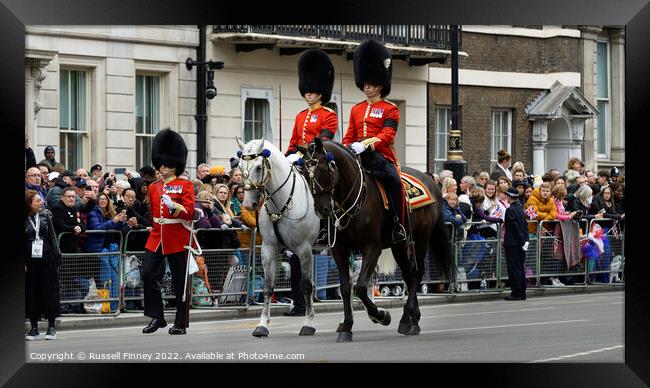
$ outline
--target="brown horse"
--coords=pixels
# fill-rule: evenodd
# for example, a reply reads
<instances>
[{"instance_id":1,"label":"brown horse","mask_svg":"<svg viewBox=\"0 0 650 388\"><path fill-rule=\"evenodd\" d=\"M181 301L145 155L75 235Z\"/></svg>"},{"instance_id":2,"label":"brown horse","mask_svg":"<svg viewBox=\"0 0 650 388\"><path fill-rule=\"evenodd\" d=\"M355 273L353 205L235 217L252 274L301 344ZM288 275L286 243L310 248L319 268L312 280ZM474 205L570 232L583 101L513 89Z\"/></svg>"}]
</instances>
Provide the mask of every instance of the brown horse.
<instances>
[{"instance_id":1,"label":"brown horse","mask_svg":"<svg viewBox=\"0 0 650 388\"><path fill-rule=\"evenodd\" d=\"M449 280L455 276L448 240L448 234L442 218L442 199L440 190L431 177L419 171L406 167L401 169L423 181L434 197L435 203L412 211L410 215L410 225L404 225L412 231L414 259L407 254L408 243L392 246L390 215L384 208L380 192L372 177L361 167L360 158L338 143L315 138L309 145L309 149L300 149L304 156L305 173L314 197L316 213L321 217L330 219L330 237L331 251L339 270L344 308L344 321L339 325L337 342L347 342L352 340L353 320L351 302L351 280L349 274L348 258L353 251L361 251L363 255L362 267L354 290L365 306L370 319L375 323L390 324L391 319L388 311L377 307L368 296L368 282L375 270L382 249L390 247L407 285L408 297L398 329L399 334L418 335L420 314L416 293L424 273L424 260L429 248Z\"/></svg>"}]
</instances>

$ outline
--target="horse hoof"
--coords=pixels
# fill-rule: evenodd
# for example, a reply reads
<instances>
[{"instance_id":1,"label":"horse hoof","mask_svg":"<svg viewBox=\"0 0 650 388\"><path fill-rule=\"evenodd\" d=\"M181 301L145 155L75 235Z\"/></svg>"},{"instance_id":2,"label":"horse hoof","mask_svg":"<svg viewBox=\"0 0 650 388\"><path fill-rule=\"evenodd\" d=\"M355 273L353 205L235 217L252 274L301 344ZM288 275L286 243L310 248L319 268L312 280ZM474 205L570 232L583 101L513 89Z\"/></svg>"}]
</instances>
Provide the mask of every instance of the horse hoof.
<instances>
[{"instance_id":1,"label":"horse hoof","mask_svg":"<svg viewBox=\"0 0 650 388\"><path fill-rule=\"evenodd\" d=\"M403 334L409 334L412 328L412 324L409 322L400 322L399 326L398 327L398 333Z\"/></svg>"},{"instance_id":2,"label":"horse hoof","mask_svg":"<svg viewBox=\"0 0 650 388\"><path fill-rule=\"evenodd\" d=\"M388 326L391 322L391 316L388 310L383 310L385 313L384 318L379 322L384 326Z\"/></svg>"},{"instance_id":3,"label":"horse hoof","mask_svg":"<svg viewBox=\"0 0 650 388\"><path fill-rule=\"evenodd\" d=\"M299 334L299 335L303 336L304 335L314 335L314 334L316 330L315 328L307 326L303 326L300 331Z\"/></svg>"},{"instance_id":4,"label":"horse hoof","mask_svg":"<svg viewBox=\"0 0 650 388\"><path fill-rule=\"evenodd\" d=\"M352 342L352 336L353 336L352 332L340 332L337 338L337 341L335 342Z\"/></svg>"},{"instance_id":5,"label":"horse hoof","mask_svg":"<svg viewBox=\"0 0 650 388\"><path fill-rule=\"evenodd\" d=\"M252 334L255 337L267 337L269 334L269 332L267 328L262 326L258 326L254 331Z\"/></svg>"},{"instance_id":6,"label":"horse hoof","mask_svg":"<svg viewBox=\"0 0 650 388\"><path fill-rule=\"evenodd\" d=\"M420 328L418 325L413 325L408 333L405 334L408 335L419 335L421 329Z\"/></svg>"}]
</instances>

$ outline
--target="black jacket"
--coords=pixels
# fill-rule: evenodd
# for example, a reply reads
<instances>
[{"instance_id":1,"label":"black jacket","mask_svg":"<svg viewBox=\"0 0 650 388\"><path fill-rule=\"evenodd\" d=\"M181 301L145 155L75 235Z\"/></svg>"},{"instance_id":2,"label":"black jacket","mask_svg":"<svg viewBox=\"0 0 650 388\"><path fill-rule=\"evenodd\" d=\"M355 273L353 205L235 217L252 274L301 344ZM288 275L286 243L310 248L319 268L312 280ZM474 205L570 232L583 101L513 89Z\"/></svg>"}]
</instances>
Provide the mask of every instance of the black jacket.
<instances>
[{"instance_id":1,"label":"black jacket","mask_svg":"<svg viewBox=\"0 0 650 388\"><path fill-rule=\"evenodd\" d=\"M122 235L126 238L127 234L129 239L125 242L129 251L144 251L144 247L148 238L148 233L140 232L128 234L132 230L143 230L153 225L153 220L150 214L149 206L140 202L136 199L134 205L126 209L127 211L127 220L133 217L137 218L138 225L132 229L126 222L122 230ZM122 208L116 208L117 212L121 212Z\"/></svg>"},{"instance_id":2,"label":"black jacket","mask_svg":"<svg viewBox=\"0 0 650 388\"><path fill-rule=\"evenodd\" d=\"M618 211L615 200L612 199L610 208L607 206L605 202L601 196L596 196L598 197L594 197L591 208L592 213L597 214L604 208L604 212L603 217L606 218L618 220L621 218L621 214Z\"/></svg>"},{"instance_id":3,"label":"black jacket","mask_svg":"<svg viewBox=\"0 0 650 388\"><path fill-rule=\"evenodd\" d=\"M585 219L589 220L594 218L593 205L590 207L585 206L578 198L573 195L567 196L568 203L565 208L566 212L581 211L583 215L578 218Z\"/></svg>"},{"instance_id":4,"label":"black jacket","mask_svg":"<svg viewBox=\"0 0 650 388\"><path fill-rule=\"evenodd\" d=\"M522 247L529 239L528 230L523 208L519 201L514 201L506 211L505 216L505 224L504 247Z\"/></svg>"},{"instance_id":5,"label":"black jacket","mask_svg":"<svg viewBox=\"0 0 650 388\"><path fill-rule=\"evenodd\" d=\"M38 214L39 220L39 235L41 240L43 240L43 259L47 261L49 270L55 273L61 262L61 252L59 248L55 231L49 211L46 210ZM29 259L31 258L32 250L32 243L36 238L36 234L34 228L27 217L24 219L25 227L25 251L26 265L29 265Z\"/></svg>"},{"instance_id":6,"label":"black jacket","mask_svg":"<svg viewBox=\"0 0 650 388\"><path fill-rule=\"evenodd\" d=\"M53 222L55 231L57 236L65 232L74 233L75 226L80 226L83 233L86 229L86 228L79 216L77 209L73 208L69 208L61 202L51 209L53 216ZM78 251L79 243L78 235L66 235L61 240L61 244L60 248L63 253L75 253Z\"/></svg>"}]
</instances>

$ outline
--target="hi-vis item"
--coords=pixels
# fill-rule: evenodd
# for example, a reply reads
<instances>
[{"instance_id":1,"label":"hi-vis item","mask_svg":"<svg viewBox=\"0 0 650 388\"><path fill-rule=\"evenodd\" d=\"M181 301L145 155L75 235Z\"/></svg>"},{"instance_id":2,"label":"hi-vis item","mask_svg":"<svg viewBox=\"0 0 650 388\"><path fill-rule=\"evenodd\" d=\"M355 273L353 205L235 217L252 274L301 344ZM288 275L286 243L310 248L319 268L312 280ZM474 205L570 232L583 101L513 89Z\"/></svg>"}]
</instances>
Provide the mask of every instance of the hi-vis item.
<instances>
[{"instance_id":1,"label":"hi-vis item","mask_svg":"<svg viewBox=\"0 0 650 388\"><path fill-rule=\"evenodd\" d=\"M35 217L35 222L29 217L28 217L30 224L34 227L35 233L35 239L32 243L32 250L31 254L32 258L43 258L43 245L44 247L43 241L40 237L40 218L38 214Z\"/></svg>"}]
</instances>

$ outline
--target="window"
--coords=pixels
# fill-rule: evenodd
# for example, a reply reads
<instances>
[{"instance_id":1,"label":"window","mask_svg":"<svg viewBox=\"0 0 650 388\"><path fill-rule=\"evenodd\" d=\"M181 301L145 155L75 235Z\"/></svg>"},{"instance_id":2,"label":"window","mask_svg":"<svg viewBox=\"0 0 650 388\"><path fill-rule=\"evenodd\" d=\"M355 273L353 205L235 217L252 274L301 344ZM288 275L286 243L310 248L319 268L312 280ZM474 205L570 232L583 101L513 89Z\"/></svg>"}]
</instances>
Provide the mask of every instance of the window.
<instances>
[{"instance_id":1,"label":"window","mask_svg":"<svg viewBox=\"0 0 650 388\"><path fill-rule=\"evenodd\" d=\"M608 158L609 150L610 133L611 123L610 110L609 65L609 44L606 42L597 42L596 84L596 93L597 109L600 111L596 121L596 130L595 137L596 151L598 158Z\"/></svg>"},{"instance_id":2,"label":"window","mask_svg":"<svg viewBox=\"0 0 650 388\"><path fill-rule=\"evenodd\" d=\"M449 132L451 125L451 108L446 107L436 108L435 142L434 171L437 173L444 169L443 165L447 159L448 143Z\"/></svg>"},{"instance_id":3,"label":"window","mask_svg":"<svg viewBox=\"0 0 650 388\"><path fill-rule=\"evenodd\" d=\"M151 164L151 153L153 138L160 128L161 105L160 102L160 91L161 77L156 75L136 75L136 160L136 168Z\"/></svg>"},{"instance_id":4,"label":"window","mask_svg":"<svg viewBox=\"0 0 650 388\"><path fill-rule=\"evenodd\" d=\"M257 89L242 89L243 115L243 141L246 143L254 139L259 139L263 138L269 141L273 141L271 123L271 90Z\"/></svg>"},{"instance_id":5,"label":"window","mask_svg":"<svg viewBox=\"0 0 650 388\"><path fill-rule=\"evenodd\" d=\"M86 165L84 162L85 148L87 142L89 118L87 114L89 104L87 88L87 72L84 70L67 70L61 69L60 74L59 103L59 114L60 146L58 157L63 165L69 170L75 170Z\"/></svg>"},{"instance_id":6,"label":"window","mask_svg":"<svg viewBox=\"0 0 650 388\"><path fill-rule=\"evenodd\" d=\"M491 161L496 163L497 159L498 151L503 149L507 151L511 154L512 121L512 112L509 110L492 110L492 120L491 143Z\"/></svg>"}]
</instances>

